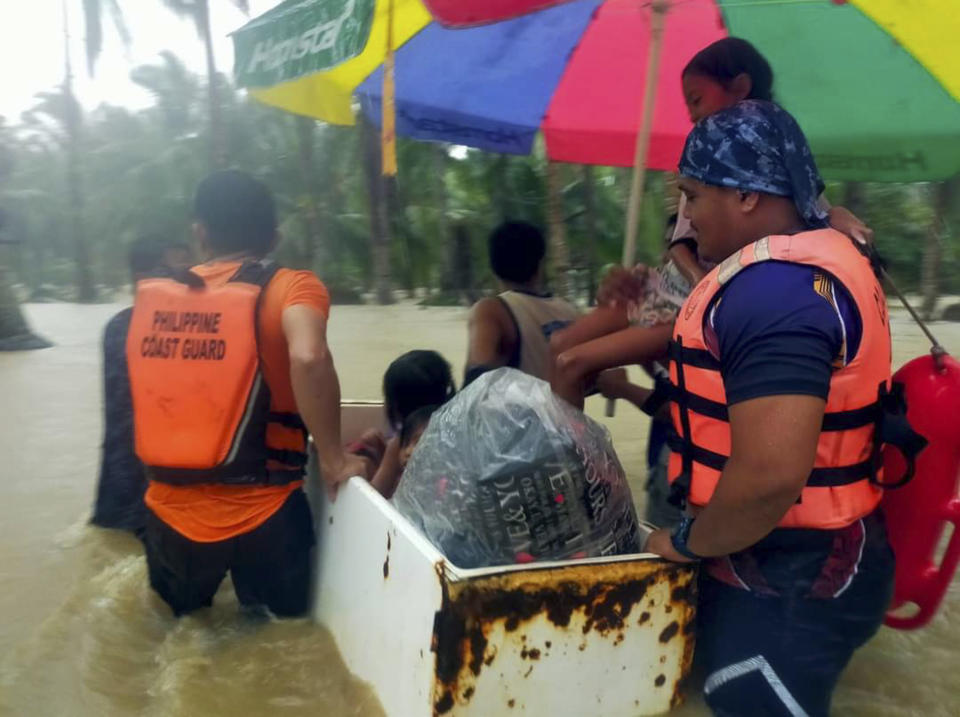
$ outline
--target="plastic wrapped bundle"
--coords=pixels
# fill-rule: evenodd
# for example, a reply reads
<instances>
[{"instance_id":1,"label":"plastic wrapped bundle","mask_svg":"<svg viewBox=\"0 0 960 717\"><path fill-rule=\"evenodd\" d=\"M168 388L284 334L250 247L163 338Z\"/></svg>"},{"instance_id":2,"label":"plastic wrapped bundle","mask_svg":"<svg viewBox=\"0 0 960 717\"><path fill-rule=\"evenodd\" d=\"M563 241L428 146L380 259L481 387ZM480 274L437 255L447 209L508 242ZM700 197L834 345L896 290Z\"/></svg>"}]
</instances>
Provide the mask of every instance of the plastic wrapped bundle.
<instances>
[{"instance_id":1,"label":"plastic wrapped bundle","mask_svg":"<svg viewBox=\"0 0 960 717\"><path fill-rule=\"evenodd\" d=\"M466 568L639 552L638 526L630 490L605 428L554 395L547 383L513 369L503 368L483 375L434 414L405 470L393 502L453 564Z\"/></svg>"}]
</instances>

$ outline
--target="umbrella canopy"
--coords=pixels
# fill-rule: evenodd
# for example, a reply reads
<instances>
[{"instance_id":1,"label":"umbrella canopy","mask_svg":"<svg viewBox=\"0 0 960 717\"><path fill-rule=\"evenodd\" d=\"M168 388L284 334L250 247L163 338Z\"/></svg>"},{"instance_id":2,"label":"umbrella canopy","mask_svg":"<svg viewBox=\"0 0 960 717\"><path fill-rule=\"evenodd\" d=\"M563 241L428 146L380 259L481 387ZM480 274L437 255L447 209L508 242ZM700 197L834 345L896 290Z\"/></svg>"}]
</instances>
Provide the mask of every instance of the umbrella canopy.
<instances>
[{"instance_id":1,"label":"umbrella canopy","mask_svg":"<svg viewBox=\"0 0 960 717\"><path fill-rule=\"evenodd\" d=\"M944 179L960 172L960 17L952 0L669 0L647 165L654 169L675 169L689 126L680 86L680 72L694 53L711 42L729 35L750 39L769 60L776 73L776 98L797 117L806 132L825 176L853 180L910 181ZM549 158L560 161L627 166L633 165L650 36L650 8L646 0L393 0L396 55L396 131L402 136L459 143L498 152L529 153L537 132L543 133ZM387 0L288 0L235 33L237 80L264 102L336 123L352 123L351 97L357 97L365 113L379 122Z\"/></svg>"}]
</instances>

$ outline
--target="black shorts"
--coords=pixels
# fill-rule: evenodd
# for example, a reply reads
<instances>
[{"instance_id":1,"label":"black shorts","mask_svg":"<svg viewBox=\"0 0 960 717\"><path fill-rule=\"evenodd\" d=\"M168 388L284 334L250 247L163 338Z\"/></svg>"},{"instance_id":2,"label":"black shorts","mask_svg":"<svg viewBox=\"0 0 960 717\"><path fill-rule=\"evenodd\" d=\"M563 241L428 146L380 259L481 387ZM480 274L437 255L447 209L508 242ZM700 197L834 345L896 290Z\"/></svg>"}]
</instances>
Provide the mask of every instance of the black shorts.
<instances>
[{"instance_id":1,"label":"black shorts","mask_svg":"<svg viewBox=\"0 0 960 717\"><path fill-rule=\"evenodd\" d=\"M212 604L213 597L226 574L230 571L238 600L243 606L268 608L275 616L290 617L306 614L310 604L311 550L315 542L310 509L303 490L295 490L281 508L264 523L252 531L226 540L211 543L193 542L163 522L150 510L147 515L145 544L150 584L178 616Z\"/></svg>"},{"instance_id":2,"label":"black shorts","mask_svg":"<svg viewBox=\"0 0 960 717\"><path fill-rule=\"evenodd\" d=\"M723 717L827 717L835 684L855 651L870 639L879 628L892 596L894 563L882 524L876 516L861 521L868 533L860 550L855 572L830 598L810 597L811 580L799 577L790 586L786 580L777 582L780 595L764 595L754 591L733 587L701 572L698 614L697 659L706 678L704 689L706 700L714 714ZM797 576L806 572L807 556L800 551L785 556L776 572L792 568Z\"/></svg>"}]
</instances>

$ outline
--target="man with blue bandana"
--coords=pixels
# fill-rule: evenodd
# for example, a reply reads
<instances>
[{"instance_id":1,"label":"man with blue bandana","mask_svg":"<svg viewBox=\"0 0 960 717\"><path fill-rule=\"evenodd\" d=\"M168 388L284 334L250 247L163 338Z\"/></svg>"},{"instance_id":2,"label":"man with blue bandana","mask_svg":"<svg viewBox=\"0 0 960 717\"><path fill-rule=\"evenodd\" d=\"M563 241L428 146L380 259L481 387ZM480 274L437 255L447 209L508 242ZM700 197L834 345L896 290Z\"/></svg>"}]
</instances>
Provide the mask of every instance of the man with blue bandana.
<instances>
[{"instance_id":1,"label":"man with blue bandana","mask_svg":"<svg viewBox=\"0 0 960 717\"><path fill-rule=\"evenodd\" d=\"M707 676L704 690L708 704L717 715L828 715L832 691L850 656L879 629L892 592L893 558L880 514L875 421L890 379L890 340L884 296L867 260L847 237L829 228L817 200L824 187L802 132L791 116L772 102L747 101L702 120L689 135L680 168L687 215L696 229L699 254L720 264L694 289L678 315L670 351L674 430L669 477L676 497L686 503L686 516L675 530L654 532L646 549L676 561L702 560L697 653Z\"/></svg>"}]
</instances>

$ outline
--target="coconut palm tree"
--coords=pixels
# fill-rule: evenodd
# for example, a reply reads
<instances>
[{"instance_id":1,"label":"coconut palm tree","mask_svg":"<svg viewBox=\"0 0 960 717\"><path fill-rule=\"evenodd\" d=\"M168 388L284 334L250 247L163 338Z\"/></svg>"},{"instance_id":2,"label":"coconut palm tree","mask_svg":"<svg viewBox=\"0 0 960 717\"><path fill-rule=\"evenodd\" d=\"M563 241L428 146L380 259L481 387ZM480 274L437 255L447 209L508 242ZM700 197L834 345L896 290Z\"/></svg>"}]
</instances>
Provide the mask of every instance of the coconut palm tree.
<instances>
[{"instance_id":1,"label":"coconut palm tree","mask_svg":"<svg viewBox=\"0 0 960 717\"><path fill-rule=\"evenodd\" d=\"M204 43L206 57L208 108L209 115L211 166L216 167L226 166L227 160L219 82L213 46L209 0L161 0L163 5L179 16L193 20L198 34ZM249 11L248 0L228 0L245 14Z\"/></svg>"},{"instance_id":2,"label":"coconut palm tree","mask_svg":"<svg viewBox=\"0 0 960 717\"><path fill-rule=\"evenodd\" d=\"M32 335L16 296L8 273L4 267L0 264L0 350L13 349L41 348L50 344ZM0 187L13 168L13 152L7 141L7 134L3 118L0 116ZM2 233L4 227L6 214L0 209L0 246L7 241Z\"/></svg>"}]
</instances>

